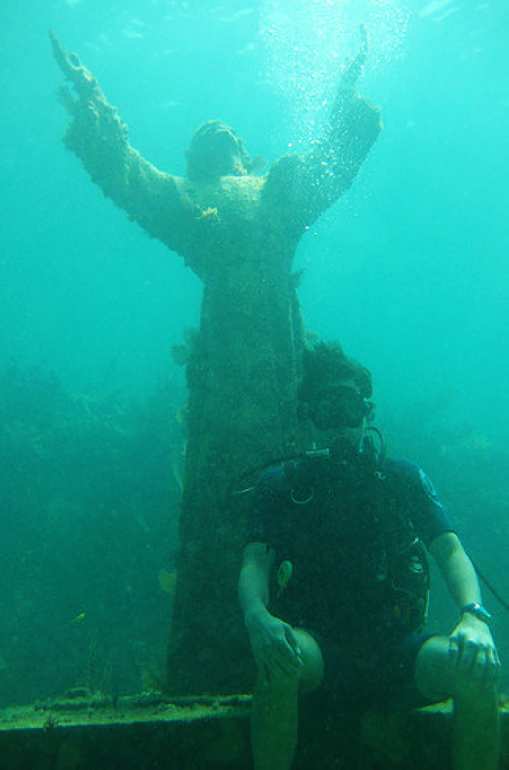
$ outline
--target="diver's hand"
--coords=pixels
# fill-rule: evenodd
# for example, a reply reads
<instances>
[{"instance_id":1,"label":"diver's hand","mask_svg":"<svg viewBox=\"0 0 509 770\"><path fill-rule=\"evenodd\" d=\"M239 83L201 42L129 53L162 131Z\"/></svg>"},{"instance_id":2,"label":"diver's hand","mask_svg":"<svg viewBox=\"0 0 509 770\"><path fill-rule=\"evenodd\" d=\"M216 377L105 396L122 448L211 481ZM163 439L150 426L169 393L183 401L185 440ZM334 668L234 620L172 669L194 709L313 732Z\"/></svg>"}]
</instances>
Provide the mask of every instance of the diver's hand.
<instances>
[{"instance_id":1,"label":"diver's hand","mask_svg":"<svg viewBox=\"0 0 509 770\"><path fill-rule=\"evenodd\" d=\"M57 63L67 80L71 81L77 94L81 97L90 98L94 91L99 91L98 85L96 79L88 69L82 65L77 55L66 51L51 30L49 34L55 59ZM69 108L68 98L71 99L70 94L62 100L65 106Z\"/></svg>"},{"instance_id":2,"label":"diver's hand","mask_svg":"<svg viewBox=\"0 0 509 770\"><path fill-rule=\"evenodd\" d=\"M296 636L291 626L280 619L275 617L265 610L246 613L245 622L249 637L252 651L260 673L266 677L285 675L294 675L304 665Z\"/></svg>"},{"instance_id":3,"label":"diver's hand","mask_svg":"<svg viewBox=\"0 0 509 770\"><path fill-rule=\"evenodd\" d=\"M472 615L465 613L449 637L449 653L455 664L458 677L457 687L464 692L482 689L493 685L497 680L500 669L500 660L490 629L484 622Z\"/></svg>"}]
</instances>

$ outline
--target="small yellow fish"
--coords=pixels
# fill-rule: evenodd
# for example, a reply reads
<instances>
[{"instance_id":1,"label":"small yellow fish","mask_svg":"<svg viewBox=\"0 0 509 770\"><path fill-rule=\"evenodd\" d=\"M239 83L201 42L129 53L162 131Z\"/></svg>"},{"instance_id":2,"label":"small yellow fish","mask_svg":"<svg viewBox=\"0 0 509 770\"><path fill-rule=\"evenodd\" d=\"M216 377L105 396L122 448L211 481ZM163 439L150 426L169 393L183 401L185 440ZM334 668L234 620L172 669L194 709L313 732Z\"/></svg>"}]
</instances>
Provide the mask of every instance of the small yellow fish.
<instances>
[{"instance_id":1,"label":"small yellow fish","mask_svg":"<svg viewBox=\"0 0 509 770\"><path fill-rule=\"evenodd\" d=\"M293 572L293 566L291 562L285 559L280 565L278 569L277 573L278 595L281 595L286 588L292 576Z\"/></svg>"},{"instance_id":2,"label":"small yellow fish","mask_svg":"<svg viewBox=\"0 0 509 770\"><path fill-rule=\"evenodd\" d=\"M158 577L159 585L162 591L168 594L173 595L175 589L177 576L175 570L171 571L171 572L163 568L159 570Z\"/></svg>"},{"instance_id":3,"label":"small yellow fish","mask_svg":"<svg viewBox=\"0 0 509 770\"><path fill-rule=\"evenodd\" d=\"M176 410L175 415L176 421L178 425L185 427L187 418L188 410L188 405L186 404Z\"/></svg>"},{"instance_id":4,"label":"small yellow fish","mask_svg":"<svg viewBox=\"0 0 509 770\"><path fill-rule=\"evenodd\" d=\"M76 615L70 622L72 624L76 625L80 624L86 620L86 612L83 611Z\"/></svg>"},{"instance_id":5,"label":"small yellow fish","mask_svg":"<svg viewBox=\"0 0 509 770\"><path fill-rule=\"evenodd\" d=\"M220 220L218 209L215 207L210 207L201 210L198 216L198 220L202 221L215 222L219 222Z\"/></svg>"}]
</instances>

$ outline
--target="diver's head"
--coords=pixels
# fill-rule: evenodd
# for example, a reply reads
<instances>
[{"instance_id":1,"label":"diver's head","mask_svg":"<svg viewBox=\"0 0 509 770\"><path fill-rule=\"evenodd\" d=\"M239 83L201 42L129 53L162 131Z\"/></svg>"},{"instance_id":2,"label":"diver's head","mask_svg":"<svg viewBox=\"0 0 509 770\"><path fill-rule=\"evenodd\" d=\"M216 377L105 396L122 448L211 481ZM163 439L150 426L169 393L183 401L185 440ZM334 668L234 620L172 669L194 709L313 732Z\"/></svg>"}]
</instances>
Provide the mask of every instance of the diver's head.
<instances>
[{"instance_id":1,"label":"diver's head","mask_svg":"<svg viewBox=\"0 0 509 770\"><path fill-rule=\"evenodd\" d=\"M212 179L228 175L242 176L248 174L251 168L251 160L240 138L230 126L218 120L211 120L202 125L194 134L189 148L186 154L187 162L187 175L189 179L194 180Z\"/></svg>"},{"instance_id":2,"label":"diver's head","mask_svg":"<svg viewBox=\"0 0 509 770\"><path fill-rule=\"evenodd\" d=\"M354 360L346 356L338 344L319 343L305 350L303 362L303 377L299 391L300 414L309 417L316 429L328 437L329 443L333 442L338 446L348 447L357 452L361 448L367 423L373 413L373 404L370 400L372 393L372 382L370 372Z\"/></svg>"}]
</instances>

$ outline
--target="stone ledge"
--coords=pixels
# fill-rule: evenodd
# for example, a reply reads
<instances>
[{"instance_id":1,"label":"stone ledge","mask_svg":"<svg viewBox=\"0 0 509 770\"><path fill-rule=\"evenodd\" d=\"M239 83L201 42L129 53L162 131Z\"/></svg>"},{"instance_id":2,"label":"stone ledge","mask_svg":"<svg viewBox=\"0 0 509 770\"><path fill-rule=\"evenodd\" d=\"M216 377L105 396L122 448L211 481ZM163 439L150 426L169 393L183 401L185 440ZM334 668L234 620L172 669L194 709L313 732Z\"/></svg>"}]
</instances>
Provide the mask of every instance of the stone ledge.
<instances>
[{"instance_id":1,"label":"stone ledge","mask_svg":"<svg viewBox=\"0 0 509 770\"><path fill-rule=\"evenodd\" d=\"M119 698L115 704L105 696L74 692L65 697L28 706L5 709L0 716L0 770L154 770L247 770L251 767L248 722L251 700L250 695L167 697L159 693L147 693ZM295 770L351 768L343 761L357 761L359 770L448 770L451 705L446 703L403 714L368 712L361 721L360 742L356 741L347 719L327 720L318 713L302 739ZM509 703L505 700L501 705L504 745L509 748ZM509 769L509 758L506 751L502 767Z\"/></svg>"}]
</instances>

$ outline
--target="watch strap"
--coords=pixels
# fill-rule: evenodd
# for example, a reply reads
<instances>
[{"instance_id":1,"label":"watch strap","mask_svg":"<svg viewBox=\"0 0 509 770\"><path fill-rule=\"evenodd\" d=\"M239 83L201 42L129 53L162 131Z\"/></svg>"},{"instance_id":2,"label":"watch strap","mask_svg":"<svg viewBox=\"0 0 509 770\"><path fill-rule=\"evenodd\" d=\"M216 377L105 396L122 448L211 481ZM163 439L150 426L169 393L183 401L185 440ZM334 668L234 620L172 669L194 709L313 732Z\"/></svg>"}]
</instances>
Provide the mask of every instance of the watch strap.
<instances>
[{"instance_id":1,"label":"watch strap","mask_svg":"<svg viewBox=\"0 0 509 770\"><path fill-rule=\"evenodd\" d=\"M462 615L466 613L471 614L480 620L487 624L489 624L492 619L492 615L480 603L476 602L472 602L467 604L462 607L460 612Z\"/></svg>"}]
</instances>

